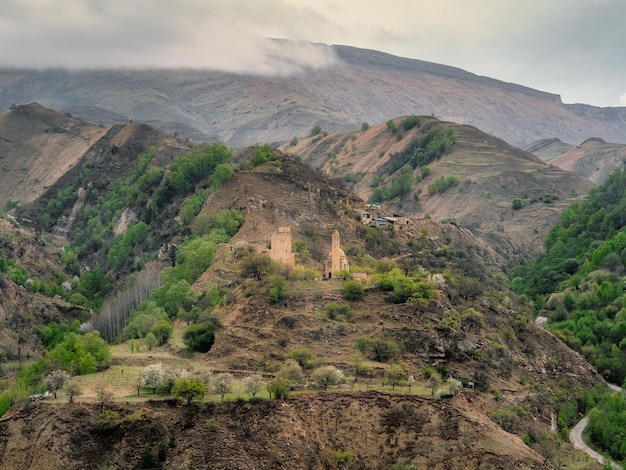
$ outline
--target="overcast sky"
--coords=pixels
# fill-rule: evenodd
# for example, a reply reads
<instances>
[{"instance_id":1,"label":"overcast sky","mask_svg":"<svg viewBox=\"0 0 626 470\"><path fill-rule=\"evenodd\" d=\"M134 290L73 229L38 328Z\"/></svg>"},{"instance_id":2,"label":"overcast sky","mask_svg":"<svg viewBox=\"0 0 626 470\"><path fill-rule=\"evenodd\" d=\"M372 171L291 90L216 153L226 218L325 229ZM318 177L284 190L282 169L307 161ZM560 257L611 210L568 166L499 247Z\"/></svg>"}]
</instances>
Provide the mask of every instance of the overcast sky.
<instances>
[{"instance_id":1,"label":"overcast sky","mask_svg":"<svg viewBox=\"0 0 626 470\"><path fill-rule=\"evenodd\" d=\"M97 67L205 67L256 73L291 73L305 67L329 65L334 59L321 48L291 44L286 50L258 38L268 37L357 46L458 67L474 73L520 84L561 95L565 103L579 102L601 106L626 105L626 0L260 0L0 0L0 66L92 68Z\"/></svg>"}]
</instances>

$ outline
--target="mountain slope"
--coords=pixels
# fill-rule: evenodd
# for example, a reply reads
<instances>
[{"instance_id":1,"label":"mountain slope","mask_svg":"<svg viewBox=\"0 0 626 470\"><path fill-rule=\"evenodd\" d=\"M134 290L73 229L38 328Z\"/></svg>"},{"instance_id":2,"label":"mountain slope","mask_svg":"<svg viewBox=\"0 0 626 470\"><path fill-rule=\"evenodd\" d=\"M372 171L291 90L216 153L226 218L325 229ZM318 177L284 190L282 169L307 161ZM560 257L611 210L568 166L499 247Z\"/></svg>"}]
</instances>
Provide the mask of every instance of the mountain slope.
<instances>
[{"instance_id":1,"label":"mountain slope","mask_svg":"<svg viewBox=\"0 0 626 470\"><path fill-rule=\"evenodd\" d=\"M329 46L329 51L338 58L334 64L326 68L292 76L261 77L200 70L100 70L96 71L32 70L0 70L0 109L8 109L10 105L36 101L55 109L66 110L91 121L109 125L130 120L150 123L172 133L202 141L219 139L232 147L264 142L282 141L307 134L315 124L332 131L357 127L363 122L378 123L395 116L414 114L435 114L443 119L474 126L519 146L542 139L556 137L565 142L581 142L590 137L599 137L611 142L625 142L626 110L622 108L600 108L584 105L567 105L562 103L559 96L473 74L460 69L347 46Z\"/></svg>"},{"instance_id":2,"label":"mountain slope","mask_svg":"<svg viewBox=\"0 0 626 470\"><path fill-rule=\"evenodd\" d=\"M624 164L626 160L626 145L605 142L601 139L594 138L587 140L581 144L554 158L549 160L549 164L567 171L572 172L590 180L596 184L602 183L614 170L624 168Z\"/></svg>"},{"instance_id":3,"label":"mountain slope","mask_svg":"<svg viewBox=\"0 0 626 470\"><path fill-rule=\"evenodd\" d=\"M374 195L375 186L389 186L406 169L416 181L406 193L383 202L380 215L400 214L413 217L423 217L427 214L436 221L449 220L480 234L511 257L509 266L536 254L542 249L543 239L552 225L557 222L563 210L573 201L585 195L592 185L588 180L545 164L533 155L511 146L470 126L462 126L429 118L420 118L423 124L404 131L405 118L393 120L398 132L391 132L389 125L377 125L364 130L316 136L299 140L296 145L286 144L279 148L297 155L329 175L346 181L361 198L368 200ZM402 163L400 159L415 151L413 143L428 134L433 129L451 130L457 138L449 153L427 164L430 173L420 178L421 168ZM456 177L459 185L440 193L430 193L429 187L441 177ZM524 206L517 210L512 210L512 201L519 198Z\"/></svg>"},{"instance_id":4,"label":"mountain slope","mask_svg":"<svg viewBox=\"0 0 626 470\"><path fill-rule=\"evenodd\" d=\"M18 106L0 117L0 165L3 174L0 195L0 207L10 200L25 202L31 202L41 195L42 191L54 185L58 179L79 163L81 157L92 145L106 133L107 129L93 125L35 104L28 106Z\"/></svg>"},{"instance_id":5,"label":"mountain slope","mask_svg":"<svg viewBox=\"0 0 626 470\"><path fill-rule=\"evenodd\" d=\"M543 139L532 143L525 147L524 148L525 151L532 153L544 161L547 161L556 157L572 149L575 145L567 144L556 138L551 139Z\"/></svg>"}]
</instances>

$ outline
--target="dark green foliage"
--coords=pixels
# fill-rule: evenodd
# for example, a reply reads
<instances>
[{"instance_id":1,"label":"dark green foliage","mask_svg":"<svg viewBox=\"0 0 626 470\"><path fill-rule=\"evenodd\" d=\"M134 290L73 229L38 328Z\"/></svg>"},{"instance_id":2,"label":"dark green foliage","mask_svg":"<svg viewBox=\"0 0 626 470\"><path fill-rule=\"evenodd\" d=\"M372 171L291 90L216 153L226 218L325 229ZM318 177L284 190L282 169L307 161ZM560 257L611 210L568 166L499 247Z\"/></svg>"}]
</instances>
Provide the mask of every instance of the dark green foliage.
<instances>
[{"instance_id":1,"label":"dark green foliage","mask_svg":"<svg viewBox=\"0 0 626 470\"><path fill-rule=\"evenodd\" d=\"M236 233L243 222L243 218L236 209L227 209L216 214L206 215L202 215L197 218L194 225L193 232L195 236L200 236L209 233L215 229L217 234L221 229L230 237Z\"/></svg>"},{"instance_id":2,"label":"dark green foliage","mask_svg":"<svg viewBox=\"0 0 626 470\"><path fill-rule=\"evenodd\" d=\"M154 325L161 320L167 320L168 316L164 309L154 301L145 301L140 304L138 309L132 312L129 320L117 339L120 343L132 339L145 337L151 330Z\"/></svg>"},{"instance_id":3,"label":"dark green foliage","mask_svg":"<svg viewBox=\"0 0 626 470\"><path fill-rule=\"evenodd\" d=\"M533 300L540 308L552 292L564 292L561 297L550 305L547 313L550 319L549 328L571 347L581 352L610 381L621 384L626 376L626 298L622 279L625 270L626 236L626 175L618 169L602 185L590 191L587 200L573 204L565 212L559 224L551 230L546 239L546 250L534 261L513 270L511 286L519 294L524 294Z\"/></svg>"},{"instance_id":4,"label":"dark green foliage","mask_svg":"<svg viewBox=\"0 0 626 470\"><path fill-rule=\"evenodd\" d=\"M131 227L128 227L125 233L116 237L107 255L107 261L112 269L118 269L129 260L134 247L144 239L148 231L148 225L143 222L139 222Z\"/></svg>"},{"instance_id":5,"label":"dark green foliage","mask_svg":"<svg viewBox=\"0 0 626 470\"><path fill-rule=\"evenodd\" d=\"M522 208L523 207L523 203L522 199L518 198L516 198L512 200L512 209L514 210L518 210Z\"/></svg>"},{"instance_id":6,"label":"dark green foliage","mask_svg":"<svg viewBox=\"0 0 626 470\"><path fill-rule=\"evenodd\" d=\"M363 122L361 128L362 131L366 131L368 130L370 126L367 122Z\"/></svg>"},{"instance_id":7,"label":"dark green foliage","mask_svg":"<svg viewBox=\"0 0 626 470\"><path fill-rule=\"evenodd\" d=\"M308 368L313 358L313 353L309 349L305 348L300 348L291 351L286 357L294 360L304 369Z\"/></svg>"},{"instance_id":8,"label":"dark green foliage","mask_svg":"<svg viewBox=\"0 0 626 470\"><path fill-rule=\"evenodd\" d=\"M388 174L392 174L405 165L409 163L413 169L426 165L450 152L456 141L456 136L453 129L444 129L440 127L432 127L427 134L420 137L416 137L408 144L406 148L394 156L392 160L383 167Z\"/></svg>"},{"instance_id":9,"label":"dark green foliage","mask_svg":"<svg viewBox=\"0 0 626 470\"><path fill-rule=\"evenodd\" d=\"M406 118L405 118L401 121L401 125L404 130L407 131L416 127L420 127L423 120L419 117L414 115L412 115Z\"/></svg>"},{"instance_id":10,"label":"dark green foliage","mask_svg":"<svg viewBox=\"0 0 626 470\"><path fill-rule=\"evenodd\" d=\"M64 335L63 340L59 342L47 352L45 356L29 366L22 367L19 372L19 377L25 378L32 384L42 380L44 376L52 370L61 369L68 371L72 375L84 375L97 372L98 368L109 366L111 359L111 353L108 345L100 336L98 330L81 335L69 331Z\"/></svg>"},{"instance_id":11,"label":"dark green foliage","mask_svg":"<svg viewBox=\"0 0 626 470\"><path fill-rule=\"evenodd\" d=\"M626 441L625 437L626 421L626 400L623 394L617 392L615 395L607 396L600 401L598 408L592 411L589 415L589 423L587 427L591 441L602 449L606 450L613 459L620 460L626 460Z\"/></svg>"},{"instance_id":12,"label":"dark green foliage","mask_svg":"<svg viewBox=\"0 0 626 470\"><path fill-rule=\"evenodd\" d=\"M271 287L269 292L270 300L273 304L276 304L287 297L287 290L285 281L284 277L278 275L270 276L270 281Z\"/></svg>"},{"instance_id":13,"label":"dark green foliage","mask_svg":"<svg viewBox=\"0 0 626 470\"><path fill-rule=\"evenodd\" d=\"M153 454L152 448L146 447L142 452L139 467L141 469L152 469L161 468L160 464Z\"/></svg>"},{"instance_id":14,"label":"dark green foliage","mask_svg":"<svg viewBox=\"0 0 626 470\"><path fill-rule=\"evenodd\" d=\"M112 283L110 277L100 268L97 268L83 273L76 287L75 291L90 300L91 305L98 307L102 304L105 296L109 293L112 288Z\"/></svg>"},{"instance_id":15,"label":"dark green foliage","mask_svg":"<svg viewBox=\"0 0 626 470\"><path fill-rule=\"evenodd\" d=\"M274 155L269 145L267 144L261 147L255 147L254 151L254 155L252 161L252 166L255 167L270 160L274 160ZM321 131L317 125L318 131L314 134L311 135L318 135Z\"/></svg>"},{"instance_id":16,"label":"dark green foliage","mask_svg":"<svg viewBox=\"0 0 626 470\"><path fill-rule=\"evenodd\" d=\"M321 132L321 127L318 125L316 125L312 128L310 136L314 136L319 135Z\"/></svg>"},{"instance_id":17,"label":"dark green foliage","mask_svg":"<svg viewBox=\"0 0 626 470\"><path fill-rule=\"evenodd\" d=\"M377 275L376 286L379 290L391 292L387 300L394 303L405 303L409 298L422 299L430 299L435 298L436 294L434 288L429 284L421 280L416 280L408 276L403 275L399 269L394 268L389 271Z\"/></svg>"},{"instance_id":18,"label":"dark green foliage","mask_svg":"<svg viewBox=\"0 0 626 470\"><path fill-rule=\"evenodd\" d=\"M214 339L216 327L213 322L206 322L204 323L190 325L185 332L183 338L186 345L190 350L201 352L208 352L211 348L214 342Z\"/></svg>"},{"instance_id":19,"label":"dark green foliage","mask_svg":"<svg viewBox=\"0 0 626 470\"><path fill-rule=\"evenodd\" d=\"M201 210L210 192L210 189L199 189L191 196L185 200L180 210L180 214L185 224L189 224L193 219Z\"/></svg>"},{"instance_id":20,"label":"dark green foliage","mask_svg":"<svg viewBox=\"0 0 626 470\"><path fill-rule=\"evenodd\" d=\"M377 186L370 197L369 202L374 203L378 203L398 197L407 194L411 189L414 182L414 177L412 171L407 169L397 177L393 179L391 185L385 186Z\"/></svg>"},{"instance_id":21,"label":"dark green foliage","mask_svg":"<svg viewBox=\"0 0 626 470\"><path fill-rule=\"evenodd\" d=\"M392 134L396 134L398 129L393 120L389 119L386 124L387 128Z\"/></svg>"},{"instance_id":22,"label":"dark green foliage","mask_svg":"<svg viewBox=\"0 0 626 470\"><path fill-rule=\"evenodd\" d=\"M382 337L371 338L367 337L358 337L356 341L356 348L370 358L379 362L388 362L395 358L399 354L400 350L398 344L391 340L386 339Z\"/></svg>"},{"instance_id":23,"label":"dark green foliage","mask_svg":"<svg viewBox=\"0 0 626 470\"><path fill-rule=\"evenodd\" d=\"M71 324L63 323L60 325L53 321L41 330L41 338L47 350L50 350L63 341L68 333L78 333L80 325L79 321L72 322Z\"/></svg>"},{"instance_id":24,"label":"dark green foliage","mask_svg":"<svg viewBox=\"0 0 626 470\"><path fill-rule=\"evenodd\" d=\"M347 182L355 184L361 181L363 175L359 173L360 174L356 174L351 172L347 172L343 177L342 179Z\"/></svg>"},{"instance_id":25,"label":"dark green foliage","mask_svg":"<svg viewBox=\"0 0 626 470\"><path fill-rule=\"evenodd\" d=\"M220 144L215 144L203 147L195 147L190 154L181 156L175 159L170 165L161 187L155 193L154 198L154 202L158 208L174 196L187 193L193 188L194 184L212 175L218 165L226 163L230 160L231 155L227 148Z\"/></svg>"}]
</instances>

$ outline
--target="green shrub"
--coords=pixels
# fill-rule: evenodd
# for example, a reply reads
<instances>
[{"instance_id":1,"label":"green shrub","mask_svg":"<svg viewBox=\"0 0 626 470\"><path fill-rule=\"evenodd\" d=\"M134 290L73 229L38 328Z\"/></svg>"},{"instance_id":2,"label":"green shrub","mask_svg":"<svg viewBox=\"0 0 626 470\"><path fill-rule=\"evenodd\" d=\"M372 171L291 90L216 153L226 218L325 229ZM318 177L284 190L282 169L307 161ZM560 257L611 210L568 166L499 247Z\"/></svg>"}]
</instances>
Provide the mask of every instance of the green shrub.
<instances>
[{"instance_id":1,"label":"green shrub","mask_svg":"<svg viewBox=\"0 0 626 470\"><path fill-rule=\"evenodd\" d=\"M345 300L354 301L362 301L364 298L364 288L361 282L357 281L346 281L343 285L341 291L342 298Z\"/></svg>"},{"instance_id":2,"label":"green shrub","mask_svg":"<svg viewBox=\"0 0 626 470\"><path fill-rule=\"evenodd\" d=\"M321 313L327 318L331 320L340 320L349 321L353 319L354 315L352 308L347 304L332 302L328 303L322 308Z\"/></svg>"},{"instance_id":3,"label":"green shrub","mask_svg":"<svg viewBox=\"0 0 626 470\"><path fill-rule=\"evenodd\" d=\"M188 349L195 351L207 353L210 350L214 342L214 337L216 328L213 322L206 322L204 323L190 325L185 332L183 336L183 339Z\"/></svg>"}]
</instances>

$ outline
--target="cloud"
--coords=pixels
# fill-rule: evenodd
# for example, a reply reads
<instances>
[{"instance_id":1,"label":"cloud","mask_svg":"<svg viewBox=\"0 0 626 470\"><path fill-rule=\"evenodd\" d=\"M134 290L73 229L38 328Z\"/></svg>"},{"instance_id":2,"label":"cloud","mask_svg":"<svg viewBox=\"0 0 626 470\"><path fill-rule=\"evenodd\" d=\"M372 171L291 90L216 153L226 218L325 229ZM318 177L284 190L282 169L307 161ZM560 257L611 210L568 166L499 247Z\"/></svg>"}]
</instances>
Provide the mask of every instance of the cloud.
<instances>
[{"instance_id":1,"label":"cloud","mask_svg":"<svg viewBox=\"0 0 626 470\"><path fill-rule=\"evenodd\" d=\"M624 91L624 93L618 98L618 102L617 105L620 106L626 106L626 91Z\"/></svg>"},{"instance_id":2,"label":"cloud","mask_svg":"<svg viewBox=\"0 0 626 470\"><path fill-rule=\"evenodd\" d=\"M174 2L170 0L64 0L62 8L57 0L3 0L0 10L0 57L4 66L31 67L103 68L108 67L183 67L216 69L231 72L284 75L333 64L336 60L331 48L299 41L289 42L272 40L267 37L287 38L297 36L294 31L312 29L311 19L320 20L315 14L301 8L295 9L278 0L257 0L253 3L242 0L218 1L185 0Z\"/></svg>"},{"instance_id":3,"label":"cloud","mask_svg":"<svg viewBox=\"0 0 626 470\"><path fill-rule=\"evenodd\" d=\"M271 74L287 74L330 65L336 62L330 48L305 42L352 45L463 68L471 72L521 84L563 95L564 100L610 105L621 92L626 81L626 66L622 52L626 37L626 3L622 0L588 0L584 2L557 0L530 2L523 0L477 0L462 2L458 0L397 0L391 3L376 0L147 0L0 0L0 65L22 67L104 68L109 67L180 67L207 68L236 72ZM291 39L293 43L267 40L262 38Z\"/></svg>"}]
</instances>

